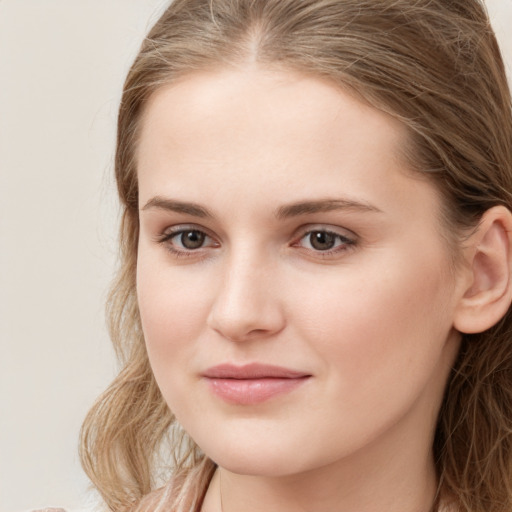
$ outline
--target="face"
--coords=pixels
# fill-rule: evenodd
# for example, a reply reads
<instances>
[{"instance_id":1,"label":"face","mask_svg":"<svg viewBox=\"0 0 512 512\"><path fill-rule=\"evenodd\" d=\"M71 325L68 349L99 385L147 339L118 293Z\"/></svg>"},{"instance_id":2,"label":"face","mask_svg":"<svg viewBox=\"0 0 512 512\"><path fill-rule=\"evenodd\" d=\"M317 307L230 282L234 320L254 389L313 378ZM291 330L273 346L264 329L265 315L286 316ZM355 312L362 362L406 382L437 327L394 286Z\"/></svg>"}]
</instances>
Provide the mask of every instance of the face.
<instances>
[{"instance_id":1,"label":"face","mask_svg":"<svg viewBox=\"0 0 512 512\"><path fill-rule=\"evenodd\" d=\"M440 201L433 186L409 173L398 152L407 139L403 126L386 115L371 108L327 82L294 73L256 69L195 73L154 93L145 113L138 152L141 227L138 253L137 292L147 349L154 375L169 406L187 432L214 461L234 472L265 475L287 475L352 460L361 454L429 450L437 411L459 340L452 325L458 290L439 220Z\"/></svg>"}]
</instances>

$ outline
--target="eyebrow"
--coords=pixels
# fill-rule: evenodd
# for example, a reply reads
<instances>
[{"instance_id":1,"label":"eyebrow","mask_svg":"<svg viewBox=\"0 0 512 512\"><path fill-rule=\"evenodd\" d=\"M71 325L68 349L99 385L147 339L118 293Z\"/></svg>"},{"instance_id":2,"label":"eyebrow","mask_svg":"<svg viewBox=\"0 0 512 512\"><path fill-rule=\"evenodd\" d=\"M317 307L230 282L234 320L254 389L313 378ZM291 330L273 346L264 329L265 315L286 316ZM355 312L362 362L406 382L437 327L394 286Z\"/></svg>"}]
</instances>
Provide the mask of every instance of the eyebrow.
<instances>
[{"instance_id":1,"label":"eyebrow","mask_svg":"<svg viewBox=\"0 0 512 512\"><path fill-rule=\"evenodd\" d=\"M176 212L202 218L213 218L213 215L205 208L195 203L189 202L185 202L159 196L155 196L146 203L141 210L147 210L153 208Z\"/></svg>"},{"instance_id":2,"label":"eyebrow","mask_svg":"<svg viewBox=\"0 0 512 512\"><path fill-rule=\"evenodd\" d=\"M298 202L283 206L277 209L275 214L278 219L283 219L303 215L327 212L339 210L345 210L359 212L372 212L383 213L380 209L366 202L349 199L326 199L320 200Z\"/></svg>"},{"instance_id":3,"label":"eyebrow","mask_svg":"<svg viewBox=\"0 0 512 512\"><path fill-rule=\"evenodd\" d=\"M383 213L380 209L366 202L349 199L321 199L323 200L303 201L293 203L279 207L274 213L276 218L280 220L298 216L340 210L344 210L360 212L376 212ZM213 218L214 216L210 211L197 203L180 201L174 199L155 196L144 205L141 210L146 210L154 208L186 214L201 218Z\"/></svg>"}]
</instances>

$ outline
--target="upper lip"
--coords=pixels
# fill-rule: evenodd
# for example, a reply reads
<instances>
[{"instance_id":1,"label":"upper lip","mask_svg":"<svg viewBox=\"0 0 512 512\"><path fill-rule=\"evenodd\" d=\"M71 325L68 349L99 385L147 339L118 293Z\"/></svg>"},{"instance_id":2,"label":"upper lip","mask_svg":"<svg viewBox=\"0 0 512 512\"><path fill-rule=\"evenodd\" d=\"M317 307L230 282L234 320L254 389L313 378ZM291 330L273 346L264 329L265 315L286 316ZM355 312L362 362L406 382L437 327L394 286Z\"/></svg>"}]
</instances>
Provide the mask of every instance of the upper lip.
<instances>
[{"instance_id":1,"label":"upper lip","mask_svg":"<svg viewBox=\"0 0 512 512\"><path fill-rule=\"evenodd\" d=\"M293 379L311 376L306 372L298 371L283 367L257 363L244 364L246 365L221 364L210 368L201 374L203 377L215 379L253 379L272 378Z\"/></svg>"}]
</instances>

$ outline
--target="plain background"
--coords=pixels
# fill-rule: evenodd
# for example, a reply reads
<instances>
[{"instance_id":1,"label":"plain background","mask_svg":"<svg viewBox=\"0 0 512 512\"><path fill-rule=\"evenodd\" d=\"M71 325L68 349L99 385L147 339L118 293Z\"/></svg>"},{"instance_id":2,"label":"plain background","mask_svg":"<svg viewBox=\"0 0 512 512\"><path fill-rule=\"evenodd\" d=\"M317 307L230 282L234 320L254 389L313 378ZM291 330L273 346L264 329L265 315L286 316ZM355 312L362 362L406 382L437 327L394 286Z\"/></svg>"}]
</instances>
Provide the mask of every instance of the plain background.
<instances>
[{"instance_id":1,"label":"plain background","mask_svg":"<svg viewBox=\"0 0 512 512\"><path fill-rule=\"evenodd\" d=\"M125 75L144 35L168 2L164 0L0 0L0 512L20 512L41 506L60 505L73 512L92 508L95 500L77 460L77 440L80 424L90 405L114 376L116 365L104 326L103 305L116 260L117 207L112 172L116 112ZM512 76L512 0L488 0L488 6Z\"/></svg>"}]
</instances>

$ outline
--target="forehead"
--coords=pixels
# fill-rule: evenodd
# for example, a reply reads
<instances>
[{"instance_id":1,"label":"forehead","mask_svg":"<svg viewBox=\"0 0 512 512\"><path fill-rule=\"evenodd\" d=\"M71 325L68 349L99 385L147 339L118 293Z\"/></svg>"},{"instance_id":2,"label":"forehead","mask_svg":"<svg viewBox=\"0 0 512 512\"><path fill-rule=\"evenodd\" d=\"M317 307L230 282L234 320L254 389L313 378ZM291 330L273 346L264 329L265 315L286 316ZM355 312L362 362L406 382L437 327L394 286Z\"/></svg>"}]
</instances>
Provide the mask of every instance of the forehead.
<instances>
[{"instance_id":1,"label":"forehead","mask_svg":"<svg viewBox=\"0 0 512 512\"><path fill-rule=\"evenodd\" d=\"M397 156L407 137L406 128L395 119L363 103L329 81L295 72L257 67L244 69L228 69L205 72L195 72L157 90L148 103L142 121L141 147L138 154L141 167L149 153L144 150L164 141L167 146L174 144L174 149L183 149L200 141L202 153L226 157L225 151L234 156L238 148L246 150L251 145L256 150L281 144L286 148L297 141L306 139L310 142L299 153L320 151L333 144L354 148L354 143L361 147L361 141L365 139L365 149L377 144L384 145ZM222 129L229 129L229 144L219 144L219 135L223 135ZM295 153L300 148L294 146Z\"/></svg>"},{"instance_id":2,"label":"forehead","mask_svg":"<svg viewBox=\"0 0 512 512\"><path fill-rule=\"evenodd\" d=\"M238 152L245 152L245 157L260 157L266 148L292 149L298 159L319 152L325 154L325 149L337 145L342 152L347 147L357 157L357 149L364 151L385 147L396 156L407 138L405 127L393 118L366 105L327 81L293 72L264 69L257 67L240 70L223 70L193 73L157 90L150 99L142 119L141 134L138 154L139 168L145 169L147 162L156 159L155 149L171 151L177 158L182 150L193 149L192 153L210 161L235 157ZM228 133L230 140L220 140Z\"/></svg>"},{"instance_id":3,"label":"forehead","mask_svg":"<svg viewBox=\"0 0 512 512\"><path fill-rule=\"evenodd\" d=\"M422 180L413 179L400 155L408 139L406 128L391 116L369 106L328 81L297 73L256 68L240 70L221 70L191 74L172 84L160 88L150 100L143 116L138 151L138 165L140 204L144 204L154 196L167 195L179 200L208 203L209 209L242 212L251 207L273 211L284 203L321 198L357 198L382 210L394 211L396 215L410 215L418 203L419 195L423 195L431 214L435 193L432 186Z\"/></svg>"}]
</instances>

